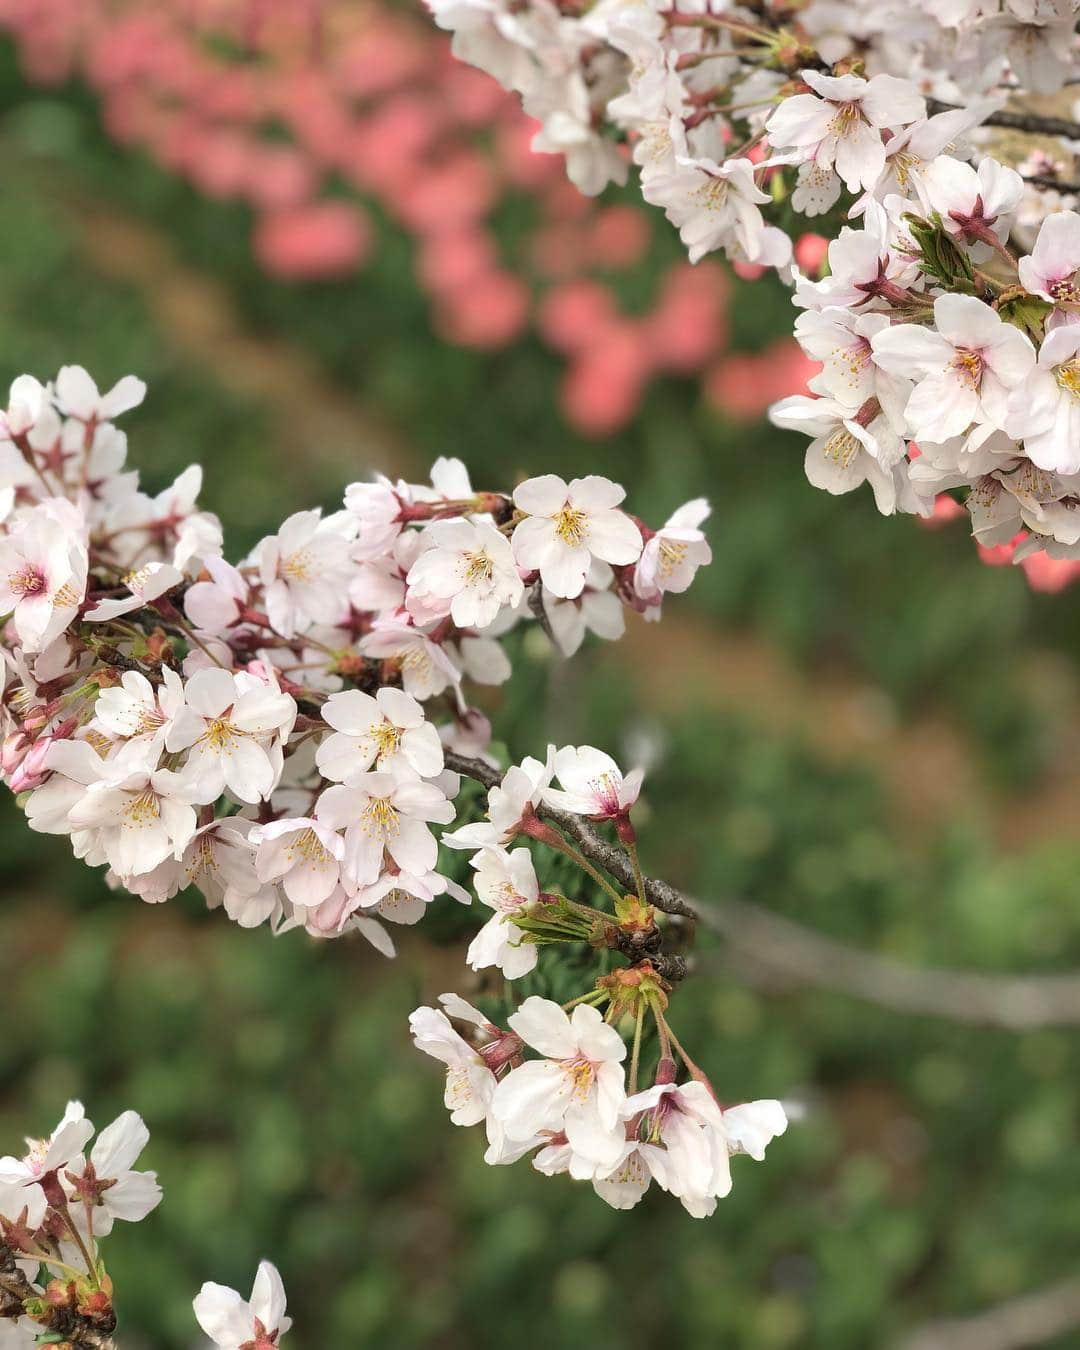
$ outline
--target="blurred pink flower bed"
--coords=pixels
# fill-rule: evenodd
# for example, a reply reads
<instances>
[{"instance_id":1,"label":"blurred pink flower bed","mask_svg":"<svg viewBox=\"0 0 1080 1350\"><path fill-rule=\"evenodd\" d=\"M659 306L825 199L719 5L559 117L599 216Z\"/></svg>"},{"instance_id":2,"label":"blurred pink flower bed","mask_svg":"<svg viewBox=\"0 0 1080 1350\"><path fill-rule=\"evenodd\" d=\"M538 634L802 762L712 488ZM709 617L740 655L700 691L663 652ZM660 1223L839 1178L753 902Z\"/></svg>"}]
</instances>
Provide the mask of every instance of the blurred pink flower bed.
<instances>
[{"instance_id":1,"label":"blurred pink flower bed","mask_svg":"<svg viewBox=\"0 0 1080 1350\"><path fill-rule=\"evenodd\" d=\"M492 79L452 59L447 41L422 16L349 0L0 0L0 28L13 36L26 78L45 87L78 78L95 92L107 132L118 144L142 151L210 199L244 202L254 214L252 248L261 268L280 281L328 281L370 266L379 245L371 205L414 240L416 279L431 302L433 328L446 341L476 350L504 348L531 330L566 362L561 395L564 415L580 432L597 437L616 431L632 418L651 379L664 374L699 377L705 394L729 416L755 420L776 397L802 389L814 368L790 337L755 355L727 351L729 276L719 264L673 264L660 279L650 310L630 316L620 308L612 281L620 274L646 265L656 223L643 207L587 200L566 180L561 158L529 151L534 125ZM507 257L492 222L501 202L528 197L530 226ZM802 243L807 271L821 262L815 236Z\"/></svg>"}]
</instances>

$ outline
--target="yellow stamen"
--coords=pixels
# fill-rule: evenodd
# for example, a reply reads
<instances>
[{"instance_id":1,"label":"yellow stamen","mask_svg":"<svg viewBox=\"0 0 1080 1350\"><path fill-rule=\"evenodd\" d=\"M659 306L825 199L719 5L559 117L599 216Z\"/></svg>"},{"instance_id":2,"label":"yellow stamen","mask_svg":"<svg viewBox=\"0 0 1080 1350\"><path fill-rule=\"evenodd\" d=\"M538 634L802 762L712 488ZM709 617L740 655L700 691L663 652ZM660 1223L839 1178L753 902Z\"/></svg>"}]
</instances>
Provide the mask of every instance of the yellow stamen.
<instances>
[{"instance_id":1,"label":"yellow stamen","mask_svg":"<svg viewBox=\"0 0 1080 1350\"><path fill-rule=\"evenodd\" d=\"M286 857L290 863L299 862L300 865L321 866L330 860L331 855L311 828L307 828L291 839L286 851Z\"/></svg>"},{"instance_id":2,"label":"yellow stamen","mask_svg":"<svg viewBox=\"0 0 1080 1350\"><path fill-rule=\"evenodd\" d=\"M315 575L315 561L310 551L305 548L301 548L282 560L279 569L282 577L299 582L307 582L313 580Z\"/></svg>"},{"instance_id":3,"label":"yellow stamen","mask_svg":"<svg viewBox=\"0 0 1080 1350\"><path fill-rule=\"evenodd\" d=\"M487 551L482 549L477 552L465 554L465 582L474 584L483 581L491 582L494 572L494 563Z\"/></svg>"},{"instance_id":4,"label":"yellow stamen","mask_svg":"<svg viewBox=\"0 0 1080 1350\"><path fill-rule=\"evenodd\" d=\"M958 351L951 364L963 382L967 383L973 389L979 387L983 370L983 360L979 353L963 349Z\"/></svg>"},{"instance_id":5,"label":"yellow stamen","mask_svg":"<svg viewBox=\"0 0 1080 1350\"><path fill-rule=\"evenodd\" d=\"M593 1064L589 1061L584 1059L564 1060L562 1066L570 1079L572 1084L571 1093L574 1100L578 1102L584 1102L588 1097L595 1079L595 1070Z\"/></svg>"},{"instance_id":6,"label":"yellow stamen","mask_svg":"<svg viewBox=\"0 0 1080 1350\"><path fill-rule=\"evenodd\" d=\"M667 579L683 561L687 551L688 545L684 542L661 539L659 546L658 570L661 577Z\"/></svg>"},{"instance_id":7,"label":"yellow stamen","mask_svg":"<svg viewBox=\"0 0 1080 1350\"><path fill-rule=\"evenodd\" d=\"M822 453L825 458L834 460L840 469L847 469L863 447L857 438L843 426L833 433L822 448Z\"/></svg>"},{"instance_id":8,"label":"yellow stamen","mask_svg":"<svg viewBox=\"0 0 1080 1350\"><path fill-rule=\"evenodd\" d=\"M359 824L365 834L384 840L398 833L400 829L397 812L389 798L378 798L374 797L369 799L368 803L361 813Z\"/></svg>"},{"instance_id":9,"label":"yellow stamen","mask_svg":"<svg viewBox=\"0 0 1080 1350\"><path fill-rule=\"evenodd\" d=\"M131 828L142 828L156 824L160 817L160 804L157 796L150 788L146 788L128 802L124 808L125 823Z\"/></svg>"},{"instance_id":10,"label":"yellow stamen","mask_svg":"<svg viewBox=\"0 0 1080 1350\"><path fill-rule=\"evenodd\" d=\"M237 728L225 717L219 717L208 722L207 727L200 740L208 745L212 749L225 754L231 754L237 742L245 734Z\"/></svg>"},{"instance_id":11,"label":"yellow stamen","mask_svg":"<svg viewBox=\"0 0 1080 1350\"><path fill-rule=\"evenodd\" d=\"M384 719L383 721L373 723L368 727L367 736L374 744L376 748L376 758L380 760L391 757L396 754L400 746L403 733L401 728Z\"/></svg>"},{"instance_id":12,"label":"yellow stamen","mask_svg":"<svg viewBox=\"0 0 1080 1350\"><path fill-rule=\"evenodd\" d=\"M577 547L581 545L588 533L588 517L586 513L575 508L568 502L553 518L558 537L565 543L572 547Z\"/></svg>"},{"instance_id":13,"label":"yellow stamen","mask_svg":"<svg viewBox=\"0 0 1080 1350\"><path fill-rule=\"evenodd\" d=\"M1080 400L1080 358L1075 357L1069 361L1057 367L1054 373L1057 384L1064 391L1071 395L1073 399Z\"/></svg>"}]
</instances>

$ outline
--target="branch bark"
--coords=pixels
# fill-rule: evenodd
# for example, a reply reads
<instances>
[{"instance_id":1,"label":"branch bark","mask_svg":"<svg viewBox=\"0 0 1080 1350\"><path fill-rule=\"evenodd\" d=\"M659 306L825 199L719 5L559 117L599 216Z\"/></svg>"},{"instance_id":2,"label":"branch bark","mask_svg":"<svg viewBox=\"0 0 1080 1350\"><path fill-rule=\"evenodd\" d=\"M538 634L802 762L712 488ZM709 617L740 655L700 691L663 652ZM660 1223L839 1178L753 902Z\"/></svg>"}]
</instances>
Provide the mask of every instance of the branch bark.
<instances>
[{"instance_id":1,"label":"branch bark","mask_svg":"<svg viewBox=\"0 0 1080 1350\"><path fill-rule=\"evenodd\" d=\"M1048 135L1070 140L1080 139L1080 123L1058 117L1034 113L1005 111L1001 110L988 115L979 125L1002 127L1026 133ZM956 110L958 105L928 99L928 112L935 114L939 112Z\"/></svg>"},{"instance_id":2,"label":"branch bark","mask_svg":"<svg viewBox=\"0 0 1080 1350\"><path fill-rule=\"evenodd\" d=\"M1063 194L1075 194L1080 193L1080 183L1062 181L1048 175L1032 175L1024 177L1023 181L1034 187L1051 189Z\"/></svg>"},{"instance_id":3,"label":"branch bark","mask_svg":"<svg viewBox=\"0 0 1080 1350\"><path fill-rule=\"evenodd\" d=\"M918 967L878 955L814 932L801 924L744 901L729 898L707 904L691 898L659 878L644 877L647 901L669 915L695 921L724 939L742 975L768 986L785 981L840 993L902 1013L934 1016L954 1021L1018 1031L1053 1025L1080 1025L1080 971L1053 975L1000 975L943 968ZM632 892L636 887L629 859L587 820L545 806L539 813L568 833L583 854ZM480 761L449 752L446 766L489 787L501 781L502 771Z\"/></svg>"},{"instance_id":4,"label":"branch bark","mask_svg":"<svg viewBox=\"0 0 1080 1350\"><path fill-rule=\"evenodd\" d=\"M1035 1293L1014 1298L970 1317L938 1320L927 1324L899 1344L896 1350L1016 1350L1043 1345L1080 1325L1080 1277L1071 1277Z\"/></svg>"}]
</instances>

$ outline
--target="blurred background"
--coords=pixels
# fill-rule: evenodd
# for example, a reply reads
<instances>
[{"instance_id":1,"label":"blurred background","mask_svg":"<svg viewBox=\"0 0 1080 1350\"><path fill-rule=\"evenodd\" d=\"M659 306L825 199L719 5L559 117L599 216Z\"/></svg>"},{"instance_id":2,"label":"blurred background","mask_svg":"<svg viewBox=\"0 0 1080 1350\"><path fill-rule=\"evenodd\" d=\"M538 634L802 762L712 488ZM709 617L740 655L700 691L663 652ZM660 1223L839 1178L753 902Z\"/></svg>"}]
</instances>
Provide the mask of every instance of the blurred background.
<instances>
[{"instance_id":1,"label":"blurred background","mask_svg":"<svg viewBox=\"0 0 1080 1350\"><path fill-rule=\"evenodd\" d=\"M152 491L197 459L235 559L294 508L338 500L343 483L376 470L421 479L435 455L461 455L480 485L507 487L522 473L608 472L654 522L689 496L711 496L714 563L652 629L635 623L622 644L589 645L567 669L530 641L517 653L518 677L489 704L500 737L520 756L557 737L649 761L645 865L704 900L735 894L825 934L913 964L1046 973L1080 967L1078 603L1065 576L981 564L962 519L933 528L877 517L869 494L829 499L802 479L802 443L765 427L763 409L810 374L790 339L790 305L782 288L706 263L689 270L669 227L628 192L586 202L565 182L560 161L528 153L529 125L490 80L451 61L443 38L410 6L327 0L0 0L0 378L84 363L104 388L130 370L150 383L147 404L126 420L135 465ZM473 994L461 960L474 920L443 901L389 964L364 945L239 931L189 897L145 908L66 856L62 842L29 834L10 799L0 806L5 862L0 920L0 1152L50 1128L71 1095L102 1125L128 1105L145 1114L167 1202L143 1225L108 1241L126 1350L195 1344L189 1298L206 1277L247 1289L259 1256L276 1260L289 1290L297 1347L708 1346L850 1350L889 1344L929 1318L975 1310L1072 1273L1080 1236L1080 1048L1069 1027L1009 1032L907 1015L762 975L702 934L700 972L678 994L672 1021L727 1100L776 1095L805 1103L805 1116L758 1165L739 1160L733 1193L705 1223L655 1193L630 1215L613 1213L586 1187L481 1163L482 1138L447 1126L437 1067L408 1046L406 1013L449 987Z\"/></svg>"}]
</instances>

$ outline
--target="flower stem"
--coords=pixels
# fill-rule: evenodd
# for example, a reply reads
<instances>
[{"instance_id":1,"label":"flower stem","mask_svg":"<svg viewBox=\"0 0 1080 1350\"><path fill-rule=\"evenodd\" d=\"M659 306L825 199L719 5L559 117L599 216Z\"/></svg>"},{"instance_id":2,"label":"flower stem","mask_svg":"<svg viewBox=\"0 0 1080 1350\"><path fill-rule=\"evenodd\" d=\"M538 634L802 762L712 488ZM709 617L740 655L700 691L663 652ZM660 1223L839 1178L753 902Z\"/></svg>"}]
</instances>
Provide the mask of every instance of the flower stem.
<instances>
[{"instance_id":1,"label":"flower stem","mask_svg":"<svg viewBox=\"0 0 1080 1350\"><path fill-rule=\"evenodd\" d=\"M702 1082L711 1089L711 1083L704 1071L691 1059L678 1039L674 1031L669 1024L665 1024L672 1043L680 1057L683 1061L692 1078Z\"/></svg>"},{"instance_id":2,"label":"flower stem","mask_svg":"<svg viewBox=\"0 0 1080 1350\"><path fill-rule=\"evenodd\" d=\"M638 1086L638 1075L642 1034L646 1003L643 998L639 998L638 1003L629 1074L629 1091L631 1095L637 1092Z\"/></svg>"},{"instance_id":3,"label":"flower stem","mask_svg":"<svg viewBox=\"0 0 1080 1350\"><path fill-rule=\"evenodd\" d=\"M96 1261L88 1249L86 1244L73 1219L69 1207L65 1204L62 1209L57 1209L57 1212L63 1220L86 1265L87 1273L93 1289L99 1288ZM90 1242L93 1243L92 1226L88 1231Z\"/></svg>"},{"instance_id":4,"label":"flower stem","mask_svg":"<svg viewBox=\"0 0 1080 1350\"><path fill-rule=\"evenodd\" d=\"M636 893L639 900L644 904L646 901L644 877L640 863L636 843L631 840L624 842L624 847L629 857L634 874Z\"/></svg>"},{"instance_id":5,"label":"flower stem","mask_svg":"<svg viewBox=\"0 0 1080 1350\"><path fill-rule=\"evenodd\" d=\"M600 1001L608 997L605 991L601 990L593 989L566 1002L561 1005L564 1011L568 1011L574 1007L585 1002Z\"/></svg>"},{"instance_id":6,"label":"flower stem","mask_svg":"<svg viewBox=\"0 0 1080 1350\"><path fill-rule=\"evenodd\" d=\"M27 1252L19 1250L12 1253L16 1259L34 1261L42 1264L58 1268L76 1279L82 1279L82 1273L78 1269L43 1252L39 1251Z\"/></svg>"}]
</instances>

